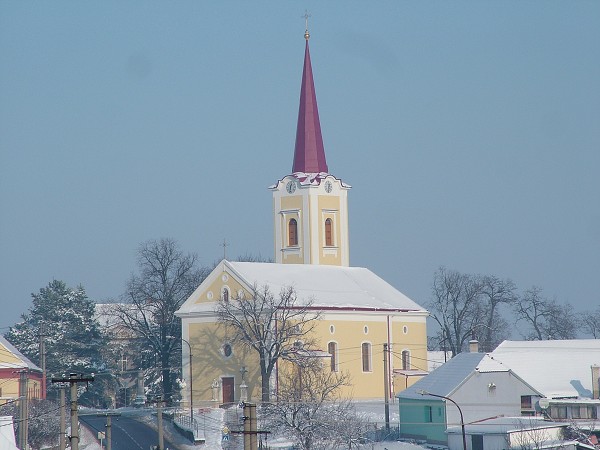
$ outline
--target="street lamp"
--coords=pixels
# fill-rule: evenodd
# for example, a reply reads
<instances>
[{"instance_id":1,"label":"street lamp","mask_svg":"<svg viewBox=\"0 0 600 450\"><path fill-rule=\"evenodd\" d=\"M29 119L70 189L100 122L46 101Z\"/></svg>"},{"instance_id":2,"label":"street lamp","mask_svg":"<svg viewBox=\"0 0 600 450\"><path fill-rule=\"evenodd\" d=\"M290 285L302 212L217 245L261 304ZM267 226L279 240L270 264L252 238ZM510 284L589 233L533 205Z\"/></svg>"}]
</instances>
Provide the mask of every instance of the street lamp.
<instances>
[{"instance_id":1,"label":"street lamp","mask_svg":"<svg viewBox=\"0 0 600 450\"><path fill-rule=\"evenodd\" d=\"M190 396L190 413L192 427L194 422L193 409L193 383L192 356L193 358L191 344L186 340L182 338L178 338L183 342L186 343L189 349L189 374ZM168 336L169 339L178 339L177 337L173 336Z\"/></svg>"},{"instance_id":2,"label":"street lamp","mask_svg":"<svg viewBox=\"0 0 600 450\"><path fill-rule=\"evenodd\" d=\"M463 446L463 450L467 450L466 437L464 419L462 411L459 405L452 399L448 397L442 395L434 394L424 390L420 390L416 392L421 395L427 395L444 399L449 401L453 403L457 408L460 414L462 432Z\"/></svg>"}]
</instances>

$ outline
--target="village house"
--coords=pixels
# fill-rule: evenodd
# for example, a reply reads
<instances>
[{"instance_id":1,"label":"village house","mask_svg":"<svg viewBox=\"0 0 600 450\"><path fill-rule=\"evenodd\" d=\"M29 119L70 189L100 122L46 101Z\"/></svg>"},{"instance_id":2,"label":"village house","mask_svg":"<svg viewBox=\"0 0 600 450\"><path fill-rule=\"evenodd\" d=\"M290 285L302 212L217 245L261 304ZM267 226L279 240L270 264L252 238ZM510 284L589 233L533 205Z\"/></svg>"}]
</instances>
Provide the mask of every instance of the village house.
<instances>
[{"instance_id":1,"label":"village house","mask_svg":"<svg viewBox=\"0 0 600 450\"><path fill-rule=\"evenodd\" d=\"M426 440L433 443L447 444L449 436L445 434L450 427L460 426L462 410L464 424L470 424L499 417L536 416L557 422L564 421L573 424L595 442L598 432L597 419L599 414L600 340L549 340L545 341L505 341L489 354L478 353L474 342L471 353L461 353L397 396L399 403L401 436Z\"/></svg>"},{"instance_id":2,"label":"village house","mask_svg":"<svg viewBox=\"0 0 600 450\"><path fill-rule=\"evenodd\" d=\"M44 375L41 369L21 353L9 342L4 337L0 336L0 404L4 404L11 401L15 401L22 395L25 388L29 399L40 399L45 398L45 382Z\"/></svg>"},{"instance_id":3,"label":"village house","mask_svg":"<svg viewBox=\"0 0 600 450\"><path fill-rule=\"evenodd\" d=\"M576 440L565 438L569 432L567 423L563 423L548 421L540 417L499 417L465 425L465 439L467 450L495 450L518 449L544 449L579 450L594 449L594 445L582 443ZM463 439L462 426L448 428L448 450L463 450L464 446Z\"/></svg>"}]
</instances>

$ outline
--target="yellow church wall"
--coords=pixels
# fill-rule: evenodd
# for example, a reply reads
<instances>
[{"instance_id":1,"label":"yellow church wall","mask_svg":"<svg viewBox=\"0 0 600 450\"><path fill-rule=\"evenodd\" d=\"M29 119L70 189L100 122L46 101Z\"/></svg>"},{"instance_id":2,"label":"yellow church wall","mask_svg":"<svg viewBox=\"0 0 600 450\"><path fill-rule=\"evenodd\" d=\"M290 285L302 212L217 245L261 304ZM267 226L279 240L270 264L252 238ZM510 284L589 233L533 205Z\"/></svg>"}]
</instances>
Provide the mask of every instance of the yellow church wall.
<instances>
[{"instance_id":1,"label":"yellow church wall","mask_svg":"<svg viewBox=\"0 0 600 450\"><path fill-rule=\"evenodd\" d=\"M393 367L396 369L402 369L402 351L407 350L410 352L410 370L423 371L427 371L427 339L425 318L420 322L393 321L392 325L392 346ZM396 394L417 382L422 377L416 376L396 376L393 385L394 393Z\"/></svg>"},{"instance_id":2,"label":"yellow church wall","mask_svg":"<svg viewBox=\"0 0 600 450\"><path fill-rule=\"evenodd\" d=\"M388 316L364 314L356 312L345 314L325 313L317 323L312 335L318 343L317 349L327 351L329 341L337 343L338 371L351 373L351 386L342 388L341 395L357 399L375 399L383 397L383 344L388 340ZM257 355L254 350L234 345L232 354L228 358L224 353L224 344L231 344L227 337L224 326L216 322L214 318L189 324L187 340L192 344L194 377L194 401L195 405L213 404L211 384L216 378L220 383L223 377L234 377L235 401L239 401L241 378L240 370L243 365L249 370L245 377L248 390L249 400L260 401L261 393L261 381ZM402 350L410 351L411 369L426 369L426 334L425 317L405 316L389 316L390 351L391 369L402 369ZM393 381L393 392L397 393L417 381L418 377L397 377ZM362 360L362 343L369 343L371 347L371 370L363 373ZM222 393L219 389L217 401L222 402ZM324 364L330 368L330 359L324 359Z\"/></svg>"},{"instance_id":3,"label":"yellow church wall","mask_svg":"<svg viewBox=\"0 0 600 450\"><path fill-rule=\"evenodd\" d=\"M248 400L259 400L261 395L260 373L258 367L258 360L254 351L239 345L233 345L227 337L224 325L213 322L202 322L198 323L190 323L188 330L188 340L191 344L193 357L193 378L194 404L198 406L214 404L212 400L212 384L214 379L221 383L223 377L234 377L234 399L237 403L240 399L241 369L244 365L248 371L245 375L245 381L248 386ZM229 357L224 354L224 344L232 344L232 352ZM219 387L217 396L218 404L222 403L222 392Z\"/></svg>"},{"instance_id":4,"label":"yellow church wall","mask_svg":"<svg viewBox=\"0 0 600 450\"><path fill-rule=\"evenodd\" d=\"M302 210L303 202L302 196L297 195L295 196L287 196L281 198L281 211L287 211L284 215L279 217L281 233L281 248L285 249L289 248L288 243L289 236L288 233L288 223L291 218L295 219L298 224L298 244L299 249L303 249L308 244L304 241L309 237L303 235L302 217L300 215L300 211ZM302 251L284 251L282 261L285 263L300 264L304 262ZM280 251L277 247L275 251Z\"/></svg>"},{"instance_id":5,"label":"yellow church wall","mask_svg":"<svg viewBox=\"0 0 600 450\"><path fill-rule=\"evenodd\" d=\"M315 336L320 343L320 350L328 351L328 343L332 341L337 343L338 349L338 367L340 371L347 371L351 373L351 381L352 387L344 388L343 394L358 399L382 398L384 394L383 381L383 343L387 342L388 332L388 325L387 316L383 315L379 316L360 315L359 313L344 315L324 315L315 329ZM404 321L390 317L390 330L392 338L391 350L395 353L398 346L409 350L416 361L426 360L426 346L425 319L416 319L410 316ZM363 373L362 360L362 346L365 342L371 344L371 371ZM392 353L392 368L401 368L401 358L396 356ZM402 332L404 326L408 327L408 334L397 334ZM393 340L399 335L398 341Z\"/></svg>"},{"instance_id":6,"label":"yellow church wall","mask_svg":"<svg viewBox=\"0 0 600 450\"><path fill-rule=\"evenodd\" d=\"M341 235L340 198L337 196L328 196L320 195L318 198L318 209L320 213L318 234L319 238L319 246L321 250L320 260L321 264L330 265L341 265L342 257L341 246L348 243L341 243ZM333 231L333 248L325 248L325 222L329 217L334 224Z\"/></svg>"},{"instance_id":7,"label":"yellow church wall","mask_svg":"<svg viewBox=\"0 0 600 450\"><path fill-rule=\"evenodd\" d=\"M242 292L246 295L248 294L242 285L230 274L223 272L209 285L205 287L196 300L195 303L213 302L221 298L224 289L227 288L230 298L234 298Z\"/></svg>"}]
</instances>

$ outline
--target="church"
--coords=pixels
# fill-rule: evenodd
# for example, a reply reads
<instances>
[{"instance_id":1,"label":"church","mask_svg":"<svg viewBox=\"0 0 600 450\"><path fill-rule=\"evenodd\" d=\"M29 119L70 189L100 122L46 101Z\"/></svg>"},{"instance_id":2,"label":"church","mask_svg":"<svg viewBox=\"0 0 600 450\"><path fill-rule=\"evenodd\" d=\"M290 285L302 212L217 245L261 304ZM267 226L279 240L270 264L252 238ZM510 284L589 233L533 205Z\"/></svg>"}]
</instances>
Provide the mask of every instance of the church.
<instances>
[{"instance_id":1,"label":"church","mask_svg":"<svg viewBox=\"0 0 600 450\"><path fill-rule=\"evenodd\" d=\"M229 342L216 313L217 302L241 295L251 299L254 286L268 287L276 295L282 288L293 287L300 302L305 301L320 318L313 331L321 353L328 356L327 370L347 372L352 384L341 394L357 400L382 399L387 391L390 398L417 380L427 366L426 329L427 311L368 269L350 266L348 196L351 186L329 172L322 137L309 49L309 30L305 34L305 50L296 138L291 171L268 188L272 191L275 263L221 261L176 313L182 319L182 337L190 346L183 346L183 374L192 374L194 405L239 402L241 398L257 402L261 397L261 384L257 356L250 351ZM271 384L273 392L277 390L279 372L275 370ZM190 389L182 389L184 402L190 401ZM384 364L384 343L389 350ZM388 376L384 378L384 366L389 371ZM383 379L389 380L388 390Z\"/></svg>"}]
</instances>

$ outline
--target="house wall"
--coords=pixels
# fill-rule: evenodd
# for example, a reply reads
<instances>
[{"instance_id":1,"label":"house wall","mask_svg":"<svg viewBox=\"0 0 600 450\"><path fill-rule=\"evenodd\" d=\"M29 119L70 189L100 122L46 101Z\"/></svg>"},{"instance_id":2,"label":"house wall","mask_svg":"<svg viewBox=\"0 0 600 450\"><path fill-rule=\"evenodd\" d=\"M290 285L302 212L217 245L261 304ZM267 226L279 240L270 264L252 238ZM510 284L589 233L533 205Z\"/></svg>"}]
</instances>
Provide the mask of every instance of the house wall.
<instances>
[{"instance_id":1,"label":"house wall","mask_svg":"<svg viewBox=\"0 0 600 450\"><path fill-rule=\"evenodd\" d=\"M20 396L19 387L19 380L20 376L18 372L19 369L11 368L6 369L0 369L0 405L17 398ZM29 372L27 380L27 391L30 399L40 399L42 396L42 378L41 373L33 372Z\"/></svg>"},{"instance_id":2,"label":"house wall","mask_svg":"<svg viewBox=\"0 0 600 450\"><path fill-rule=\"evenodd\" d=\"M535 391L510 372L498 372L480 373L475 371L450 397L460 405L464 416L465 423L497 416L521 416L521 396L528 395L536 395ZM460 424L460 415L458 409L448 401L446 409L449 424ZM491 383L496 387L490 387Z\"/></svg>"},{"instance_id":3,"label":"house wall","mask_svg":"<svg viewBox=\"0 0 600 450\"><path fill-rule=\"evenodd\" d=\"M551 428L535 429L528 429L512 432L509 435L509 442L514 447L519 448L525 445L531 445L535 448L545 441L554 441L563 439L562 433L563 427L549 427Z\"/></svg>"},{"instance_id":4,"label":"house wall","mask_svg":"<svg viewBox=\"0 0 600 450\"><path fill-rule=\"evenodd\" d=\"M511 448L510 446L509 439L507 434L483 434L483 445L485 450L505 450ZM463 450L463 442L461 433L452 433L448 435L448 446L449 450ZM473 448L472 434L467 434L466 437L467 450L472 450Z\"/></svg>"},{"instance_id":5,"label":"house wall","mask_svg":"<svg viewBox=\"0 0 600 450\"><path fill-rule=\"evenodd\" d=\"M426 440L430 443L446 445L447 437L445 432L446 428L445 408L443 402L433 399L405 399L399 398L400 436L403 438L409 438L413 439Z\"/></svg>"},{"instance_id":6,"label":"house wall","mask_svg":"<svg viewBox=\"0 0 600 450\"><path fill-rule=\"evenodd\" d=\"M513 448L517 449L524 448L536 448L546 441L557 441L562 439L562 427L550 427L541 429L531 429L502 433L489 433L483 432L478 435L483 435L483 448L486 450L505 450L509 448ZM448 434L448 446L449 450L463 450L463 445L462 434L456 431ZM473 436L478 434L468 432L466 436L467 450L473 450ZM562 446L561 444L560 449L572 448L572 446Z\"/></svg>"}]
</instances>

